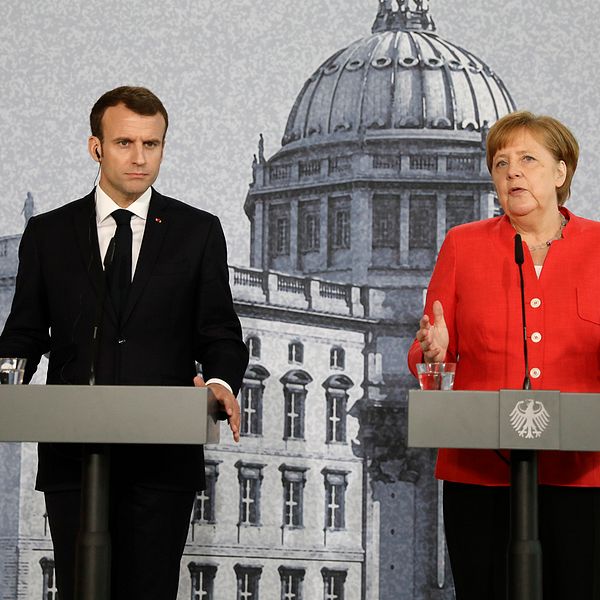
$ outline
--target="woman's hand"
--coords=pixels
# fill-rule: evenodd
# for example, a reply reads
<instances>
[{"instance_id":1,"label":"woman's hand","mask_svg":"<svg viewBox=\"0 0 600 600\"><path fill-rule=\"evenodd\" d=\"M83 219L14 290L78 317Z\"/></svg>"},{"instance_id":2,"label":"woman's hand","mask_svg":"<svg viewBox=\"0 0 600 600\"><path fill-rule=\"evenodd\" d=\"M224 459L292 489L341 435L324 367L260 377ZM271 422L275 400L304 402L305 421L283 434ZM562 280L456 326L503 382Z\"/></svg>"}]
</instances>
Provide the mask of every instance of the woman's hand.
<instances>
[{"instance_id":1,"label":"woman's hand","mask_svg":"<svg viewBox=\"0 0 600 600\"><path fill-rule=\"evenodd\" d=\"M443 308L441 302L436 300L433 304L433 323L432 325L428 316L424 314L419 323L420 327L416 334L416 338L420 345L423 352L425 362L444 362L449 342L449 336L447 327L444 319Z\"/></svg>"}]
</instances>

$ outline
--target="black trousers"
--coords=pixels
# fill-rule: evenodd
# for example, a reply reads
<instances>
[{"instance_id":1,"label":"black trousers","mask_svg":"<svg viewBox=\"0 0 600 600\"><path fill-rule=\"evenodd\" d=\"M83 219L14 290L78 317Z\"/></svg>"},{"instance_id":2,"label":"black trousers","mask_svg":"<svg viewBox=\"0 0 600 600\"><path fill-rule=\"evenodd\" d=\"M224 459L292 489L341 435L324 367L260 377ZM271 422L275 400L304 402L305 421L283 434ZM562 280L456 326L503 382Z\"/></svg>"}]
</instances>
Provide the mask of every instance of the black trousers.
<instances>
[{"instance_id":1,"label":"black trousers","mask_svg":"<svg viewBox=\"0 0 600 600\"><path fill-rule=\"evenodd\" d=\"M111 491L110 520L111 543L111 600L176 600L178 588L180 564L186 541L195 492L152 489L137 485L113 484ZM77 532L79 528L80 490L45 492L46 506L54 548L55 572L60 600L74 600L74 574Z\"/></svg>"},{"instance_id":2,"label":"black trousers","mask_svg":"<svg viewBox=\"0 0 600 600\"><path fill-rule=\"evenodd\" d=\"M444 516L446 536L457 600L505 600L507 575L506 560L509 532L509 488L480 486L448 482L444 482ZM543 565L543 600L600 600L600 489L546 486L539 486L539 523Z\"/></svg>"}]
</instances>

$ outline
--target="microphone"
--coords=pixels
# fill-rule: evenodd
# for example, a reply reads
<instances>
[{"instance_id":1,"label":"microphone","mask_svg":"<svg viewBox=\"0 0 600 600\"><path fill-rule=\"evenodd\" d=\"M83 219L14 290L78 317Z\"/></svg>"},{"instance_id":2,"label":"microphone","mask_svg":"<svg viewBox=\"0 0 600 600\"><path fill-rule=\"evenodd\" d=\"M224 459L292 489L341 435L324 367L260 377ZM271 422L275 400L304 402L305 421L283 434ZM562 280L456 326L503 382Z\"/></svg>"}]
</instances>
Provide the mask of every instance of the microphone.
<instances>
[{"instance_id":1,"label":"microphone","mask_svg":"<svg viewBox=\"0 0 600 600\"><path fill-rule=\"evenodd\" d=\"M519 266L521 301L523 331L523 348L525 372L523 383L523 390L531 390L531 384L529 375L527 342L526 321L524 290L524 284L522 268L524 261L524 256L521 236L517 233L514 238L515 242L515 248L514 253L515 263Z\"/></svg>"}]
</instances>

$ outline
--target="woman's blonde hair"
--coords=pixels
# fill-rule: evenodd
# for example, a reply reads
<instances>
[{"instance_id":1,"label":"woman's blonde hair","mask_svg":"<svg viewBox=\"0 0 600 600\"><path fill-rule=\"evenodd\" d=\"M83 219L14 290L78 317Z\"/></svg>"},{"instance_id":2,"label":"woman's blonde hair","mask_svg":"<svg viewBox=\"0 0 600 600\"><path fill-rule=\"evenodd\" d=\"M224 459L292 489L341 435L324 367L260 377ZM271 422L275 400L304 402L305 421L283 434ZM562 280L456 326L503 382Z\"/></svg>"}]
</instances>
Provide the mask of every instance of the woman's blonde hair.
<instances>
[{"instance_id":1,"label":"woman's blonde hair","mask_svg":"<svg viewBox=\"0 0 600 600\"><path fill-rule=\"evenodd\" d=\"M519 111L509 114L498 120L489 130L486 141L486 158L488 170L491 174L495 154L507 145L518 131L524 129L530 132L554 157L558 161L564 161L567 171L564 183L557 190L558 205L561 206L569 199L571 182L577 166L579 154L579 146L577 140L568 128L560 122L552 117L545 115L535 115L528 111Z\"/></svg>"}]
</instances>

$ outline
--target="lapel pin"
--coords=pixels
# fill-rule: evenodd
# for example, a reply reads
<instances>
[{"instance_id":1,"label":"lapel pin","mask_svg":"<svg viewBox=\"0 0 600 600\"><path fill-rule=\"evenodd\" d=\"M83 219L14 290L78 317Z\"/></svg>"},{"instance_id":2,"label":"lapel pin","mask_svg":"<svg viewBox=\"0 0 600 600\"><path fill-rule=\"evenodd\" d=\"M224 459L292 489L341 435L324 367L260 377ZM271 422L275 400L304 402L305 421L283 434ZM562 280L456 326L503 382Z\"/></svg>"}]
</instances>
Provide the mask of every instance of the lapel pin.
<instances>
[{"instance_id":1,"label":"lapel pin","mask_svg":"<svg viewBox=\"0 0 600 600\"><path fill-rule=\"evenodd\" d=\"M159 224L163 222L162 221L159 217L156 217L155 220L155 222Z\"/></svg>"}]
</instances>

